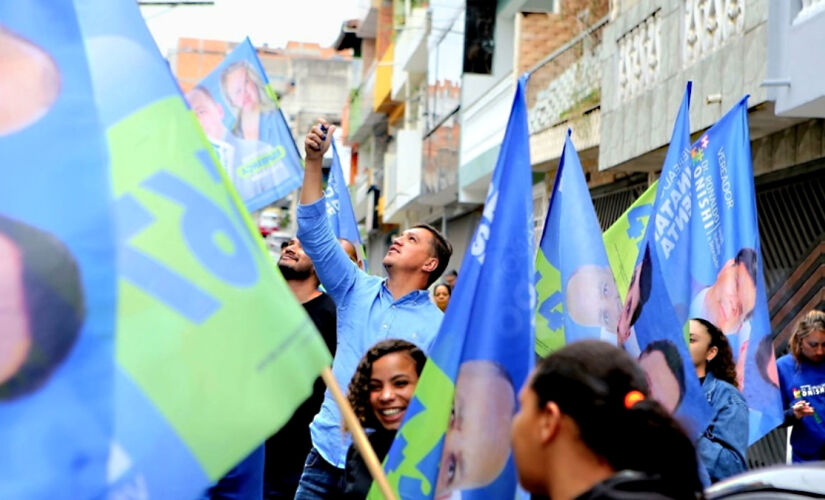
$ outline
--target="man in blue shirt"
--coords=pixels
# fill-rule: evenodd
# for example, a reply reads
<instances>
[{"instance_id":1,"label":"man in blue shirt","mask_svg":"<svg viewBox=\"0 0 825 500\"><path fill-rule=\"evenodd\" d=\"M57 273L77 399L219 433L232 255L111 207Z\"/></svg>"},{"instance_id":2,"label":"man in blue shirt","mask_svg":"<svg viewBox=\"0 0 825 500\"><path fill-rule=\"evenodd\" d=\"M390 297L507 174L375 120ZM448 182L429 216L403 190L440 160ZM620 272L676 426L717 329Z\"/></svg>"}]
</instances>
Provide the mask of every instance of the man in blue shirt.
<instances>
[{"instance_id":1,"label":"man in blue shirt","mask_svg":"<svg viewBox=\"0 0 825 500\"><path fill-rule=\"evenodd\" d=\"M337 348L332 371L340 386L347 387L359 361L369 348L379 341L390 338L407 340L427 352L433 343L444 314L430 301L426 288L441 276L448 264L452 251L450 243L435 229L427 225L415 226L395 238L383 260L388 276L384 279L364 273L349 258L334 235L327 217L322 185L321 165L323 154L329 147L334 129L320 119L305 138L306 164L298 214L298 236L306 252L312 259L321 282L336 304L338 323ZM320 411L310 426L313 448L308 455L295 499L340 498L343 492L344 466L349 443L340 430L341 415L328 390Z\"/></svg>"}]
</instances>

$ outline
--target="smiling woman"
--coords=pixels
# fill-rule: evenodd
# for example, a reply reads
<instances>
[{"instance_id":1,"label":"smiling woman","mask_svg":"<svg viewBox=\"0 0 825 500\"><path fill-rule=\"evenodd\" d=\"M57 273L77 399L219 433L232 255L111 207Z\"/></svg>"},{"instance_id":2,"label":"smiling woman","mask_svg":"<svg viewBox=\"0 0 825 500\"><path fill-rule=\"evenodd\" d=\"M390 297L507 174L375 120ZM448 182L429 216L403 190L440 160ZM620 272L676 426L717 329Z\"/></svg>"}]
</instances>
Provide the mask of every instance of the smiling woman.
<instances>
[{"instance_id":1,"label":"smiling woman","mask_svg":"<svg viewBox=\"0 0 825 500\"><path fill-rule=\"evenodd\" d=\"M385 457L404 418L408 406L411 400L426 358L422 351L412 344L403 340L389 339L375 344L361 360L348 388L348 399L361 423L366 428L372 430L368 438L379 460ZM345 471L345 499L358 499L365 498L369 490L372 480L364 461L353 445L347 452Z\"/></svg>"}]
</instances>

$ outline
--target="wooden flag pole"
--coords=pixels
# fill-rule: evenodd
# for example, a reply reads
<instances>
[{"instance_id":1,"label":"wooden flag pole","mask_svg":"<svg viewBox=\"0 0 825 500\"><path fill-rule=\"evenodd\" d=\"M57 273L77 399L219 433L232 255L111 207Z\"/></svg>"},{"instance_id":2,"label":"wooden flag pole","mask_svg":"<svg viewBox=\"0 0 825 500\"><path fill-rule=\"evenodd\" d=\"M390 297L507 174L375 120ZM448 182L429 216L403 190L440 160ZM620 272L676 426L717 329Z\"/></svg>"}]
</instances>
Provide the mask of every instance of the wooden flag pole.
<instances>
[{"instance_id":1,"label":"wooden flag pole","mask_svg":"<svg viewBox=\"0 0 825 500\"><path fill-rule=\"evenodd\" d=\"M348 401L343 394L329 367L325 367L321 373L322 378L336 402L340 410L347 428L352 433L355 446L364 459L370 473L377 483L382 494L388 500L398 500L391 488L381 465L360 423Z\"/></svg>"}]
</instances>

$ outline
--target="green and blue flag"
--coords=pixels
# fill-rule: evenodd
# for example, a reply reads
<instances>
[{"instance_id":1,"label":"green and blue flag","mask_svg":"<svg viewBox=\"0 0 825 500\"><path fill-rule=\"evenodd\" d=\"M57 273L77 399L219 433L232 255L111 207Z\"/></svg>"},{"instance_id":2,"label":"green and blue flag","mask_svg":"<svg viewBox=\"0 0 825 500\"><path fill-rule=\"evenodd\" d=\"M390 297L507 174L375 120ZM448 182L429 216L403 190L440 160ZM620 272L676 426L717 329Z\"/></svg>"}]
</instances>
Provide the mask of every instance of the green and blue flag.
<instances>
[{"instance_id":1,"label":"green and blue flag","mask_svg":"<svg viewBox=\"0 0 825 500\"><path fill-rule=\"evenodd\" d=\"M0 188L0 292L0 329L10 333L0 346L0 498L194 498L288 420L293 410L311 393L313 382L330 357L319 335L274 268L242 204L184 100L132 0L51 0L0 3L0 64L4 88L19 98L19 104L0 116L0 156L4 158Z\"/></svg>"},{"instance_id":2,"label":"green and blue flag","mask_svg":"<svg viewBox=\"0 0 825 500\"><path fill-rule=\"evenodd\" d=\"M388 479L400 498L444 498L460 492L461 498L514 498L517 494L517 477L510 447L510 425L517 408L516 395L532 370L534 343L533 325L534 297L532 206L532 185L525 95L526 75L519 80L505 135L487 196L482 218L463 261L461 276L401 427L384 463ZM381 498L374 484L369 498Z\"/></svg>"},{"instance_id":3,"label":"green and blue flag","mask_svg":"<svg viewBox=\"0 0 825 500\"><path fill-rule=\"evenodd\" d=\"M579 158L568 130L536 259L536 288L538 301L536 309L536 353L544 357L568 343L589 338L603 340L615 345L617 341L616 331L622 305L605 249L599 224Z\"/></svg>"}]
</instances>

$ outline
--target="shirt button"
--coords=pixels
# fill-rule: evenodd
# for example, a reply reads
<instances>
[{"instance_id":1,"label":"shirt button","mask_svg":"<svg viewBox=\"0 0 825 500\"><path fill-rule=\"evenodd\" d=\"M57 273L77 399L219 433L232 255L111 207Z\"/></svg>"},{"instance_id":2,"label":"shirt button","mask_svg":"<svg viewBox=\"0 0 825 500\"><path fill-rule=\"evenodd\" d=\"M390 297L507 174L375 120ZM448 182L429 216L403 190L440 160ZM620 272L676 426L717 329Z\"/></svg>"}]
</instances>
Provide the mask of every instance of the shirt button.
<instances>
[{"instance_id":1,"label":"shirt button","mask_svg":"<svg viewBox=\"0 0 825 500\"><path fill-rule=\"evenodd\" d=\"M388 325L387 324L383 324L383 329L387 329L388 327Z\"/></svg>"},{"instance_id":2,"label":"shirt button","mask_svg":"<svg viewBox=\"0 0 825 500\"><path fill-rule=\"evenodd\" d=\"M413 339L417 339L417 334L415 333L413 333L412 336Z\"/></svg>"},{"instance_id":3,"label":"shirt button","mask_svg":"<svg viewBox=\"0 0 825 500\"><path fill-rule=\"evenodd\" d=\"M392 309L396 309L396 305L392 305L391 307Z\"/></svg>"}]
</instances>

